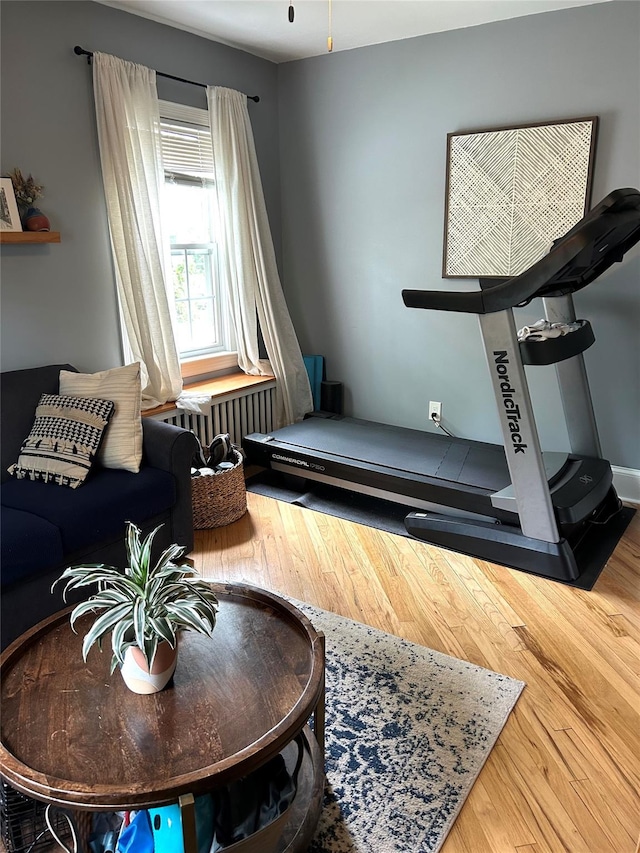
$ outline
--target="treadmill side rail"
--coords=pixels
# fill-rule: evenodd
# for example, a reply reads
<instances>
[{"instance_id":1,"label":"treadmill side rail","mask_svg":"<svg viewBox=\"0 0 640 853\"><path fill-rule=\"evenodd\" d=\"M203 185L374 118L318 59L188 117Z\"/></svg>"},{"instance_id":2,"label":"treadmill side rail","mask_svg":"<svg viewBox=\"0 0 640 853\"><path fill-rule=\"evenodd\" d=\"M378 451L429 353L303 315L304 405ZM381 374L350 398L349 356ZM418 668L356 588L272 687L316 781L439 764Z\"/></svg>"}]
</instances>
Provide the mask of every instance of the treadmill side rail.
<instances>
[{"instance_id":1,"label":"treadmill side rail","mask_svg":"<svg viewBox=\"0 0 640 853\"><path fill-rule=\"evenodd\" d=\"M555 544L525 537L518 527L452 518L435 513L413 512L405 517L405 526L410 535L434 545L561 582L570 583L579 580L581 588L590 589L614 551L636 510L621 504L612 485L591 521L581 526Z\"/></svg>"},{"instance_id":2,"label":"treadmill side rail","mask_svg":"<svg viewBox=\"0 0 640 853\"><path fill-rule=\"evenodd\" d=\"M405 522L406 529L413 536L434 545L499 564L561 581L575 581L580 573L572 550L566 539L553 543L524 536L519 529L504 525L482 522L471 522L433 513L414 512L407 515Z\"/></svg>"}]
</instances>

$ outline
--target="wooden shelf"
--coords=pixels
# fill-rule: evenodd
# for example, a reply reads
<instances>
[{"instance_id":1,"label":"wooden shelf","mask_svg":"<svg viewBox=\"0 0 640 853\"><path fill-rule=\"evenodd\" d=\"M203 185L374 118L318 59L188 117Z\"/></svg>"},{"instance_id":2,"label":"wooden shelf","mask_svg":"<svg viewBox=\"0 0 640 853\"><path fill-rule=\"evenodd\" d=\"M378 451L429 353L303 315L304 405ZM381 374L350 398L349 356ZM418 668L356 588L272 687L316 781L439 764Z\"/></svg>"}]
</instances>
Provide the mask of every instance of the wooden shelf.
<instances>
[{"instance_id":1,"label":"wooden shelf","mask_svg":"<svg viewBox=\"0 0 640 853\"><path fill-rule=\"evenodd\" d=\"M55 231L43 232L35 232L31 231L17 232L0 231L0 244L32 244L55 243L60 243L60 232Z\"/></svg>"}]
</instances>

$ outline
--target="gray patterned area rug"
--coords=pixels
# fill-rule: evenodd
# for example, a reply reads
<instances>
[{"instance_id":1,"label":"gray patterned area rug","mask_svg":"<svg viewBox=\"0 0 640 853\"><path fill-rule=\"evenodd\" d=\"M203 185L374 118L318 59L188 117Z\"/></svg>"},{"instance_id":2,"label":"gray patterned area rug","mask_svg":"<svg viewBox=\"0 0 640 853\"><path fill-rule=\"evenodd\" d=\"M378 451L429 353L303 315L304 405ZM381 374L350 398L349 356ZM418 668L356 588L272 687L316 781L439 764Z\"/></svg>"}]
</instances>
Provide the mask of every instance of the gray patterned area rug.
<instances>
[{"instance_id":1,"label":"gray patterned area rug","mask_svg":"<svg viewBox=\"0 0 640 853\"><path fill-rule=\"evenodd\" d=\"M326 761L327 781L324 806L310 853L432 853L439 850L523 689L525 683L401 639L296 600L292 601L326 637Z\"/></svg>"}]
</instances>

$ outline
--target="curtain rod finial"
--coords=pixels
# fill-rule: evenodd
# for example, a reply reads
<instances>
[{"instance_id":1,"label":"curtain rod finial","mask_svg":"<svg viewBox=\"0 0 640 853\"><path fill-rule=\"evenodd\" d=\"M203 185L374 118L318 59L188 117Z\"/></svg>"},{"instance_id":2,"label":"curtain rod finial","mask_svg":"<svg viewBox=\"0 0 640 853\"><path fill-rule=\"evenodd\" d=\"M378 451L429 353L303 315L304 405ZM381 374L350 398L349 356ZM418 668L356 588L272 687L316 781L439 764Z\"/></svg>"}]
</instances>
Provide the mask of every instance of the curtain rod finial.
<instances>
[{"instance_id":1,"label":"curtain rod finial","mask_svg":"<svg viewBox=\"0 0 640 853\"><path fill-rule=\"evenodd\" d=\"M84 49L78 45L73 47L74 54L79 56L86 55L87 57L87 63L90 64L91 60L93 54L91 52Z\"/></svg>"}]
</instances>

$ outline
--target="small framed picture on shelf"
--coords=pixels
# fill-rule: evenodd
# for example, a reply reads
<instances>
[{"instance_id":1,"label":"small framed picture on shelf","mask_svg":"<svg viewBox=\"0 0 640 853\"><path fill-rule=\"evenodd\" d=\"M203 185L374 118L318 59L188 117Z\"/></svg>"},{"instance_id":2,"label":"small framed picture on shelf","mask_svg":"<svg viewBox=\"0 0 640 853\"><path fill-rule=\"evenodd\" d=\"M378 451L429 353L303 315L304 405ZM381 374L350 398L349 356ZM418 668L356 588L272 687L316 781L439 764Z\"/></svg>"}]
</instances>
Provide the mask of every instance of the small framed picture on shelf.
<instances>
[{"instance_id":1,"label":"small framed picture on shelf","mask_svg":"<svg viewBox=\"0 0 640 853\"><path fill-rule=\"evenodd\" d=\"M11 232L19 232L23 231L20 219L11 178L3 176L0 180L0 231Z\"/></svg>"}]
</instances>

